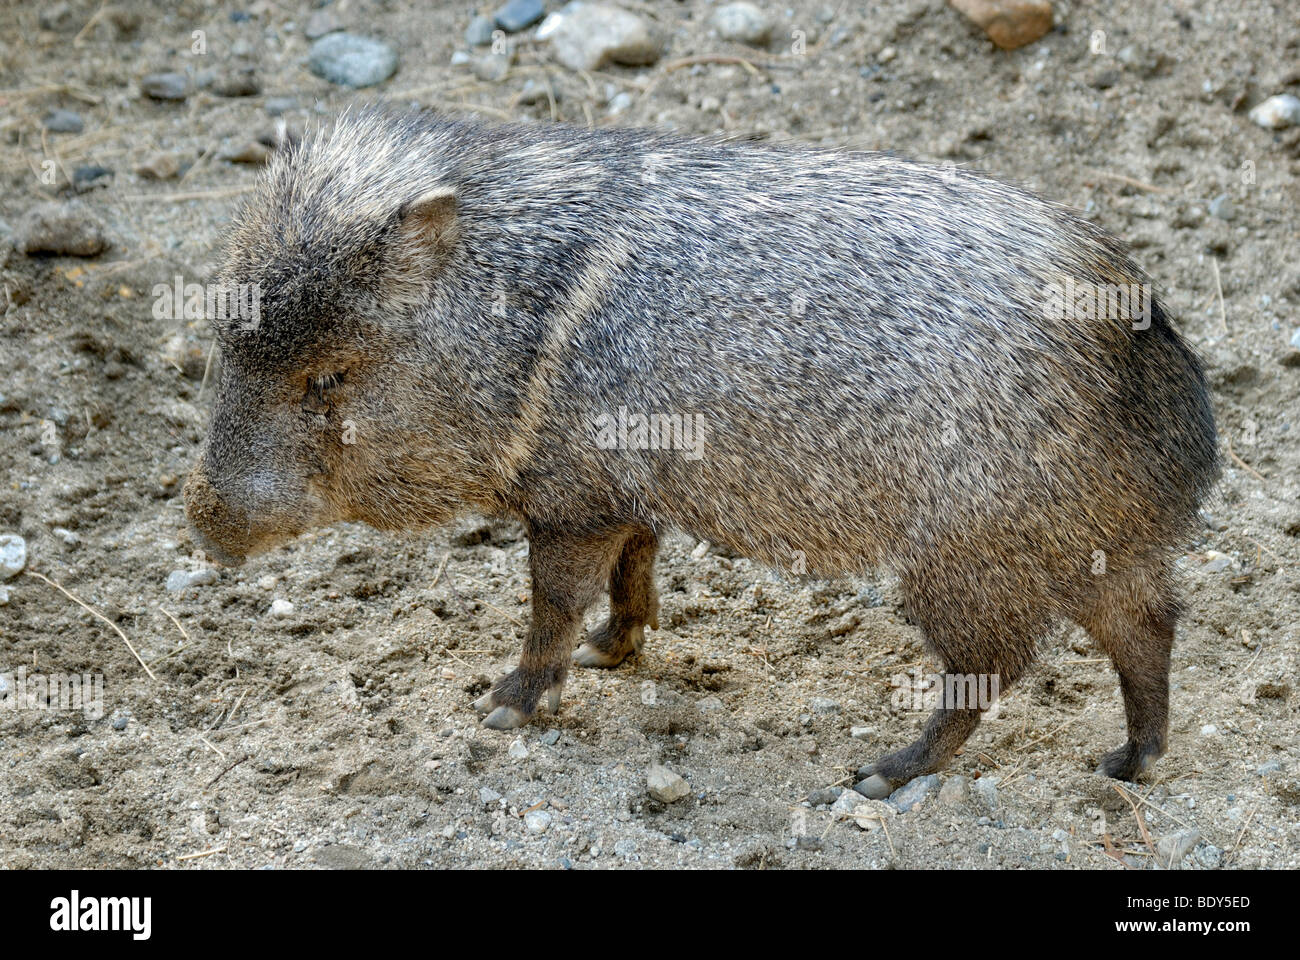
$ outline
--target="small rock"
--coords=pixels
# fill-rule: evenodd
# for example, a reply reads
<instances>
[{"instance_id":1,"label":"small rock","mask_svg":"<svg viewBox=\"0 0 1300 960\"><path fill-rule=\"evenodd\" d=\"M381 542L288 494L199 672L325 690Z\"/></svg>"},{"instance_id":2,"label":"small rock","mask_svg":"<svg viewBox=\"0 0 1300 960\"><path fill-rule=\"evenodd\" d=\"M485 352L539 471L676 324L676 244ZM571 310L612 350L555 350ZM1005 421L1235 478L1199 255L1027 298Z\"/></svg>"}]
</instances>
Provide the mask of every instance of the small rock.
<instances>
[{"instance_id":1,"label":"small rock","mask_svg":"<svg viewBox=\"0 0 1300 960\"><path fill-rule=\"evenodd\" d=\"M184 100L189 93L189 82L183 74L173 72L146 75L140 82L141 91L149 97L157 100L176 101Z\"/></svg>"},{"instance_id":2,"label":"small rock","mask_svg":"<svg viewBox=\"0 0 1300 960\"><path fill-rule=\"evenodd\" d=\"M812 711L819 714L832 714L839 713L841 709L840 703L832 699L821 697L814 697L811 702Z\"/></svg>"},{"instance_id":3,"label":"small rock","mask_svg":"<svg viewBox=\"0 0 1300 960\"><path fill-rule=\"evenodd\" d=\"M512 52L482 54L472 57L470 63L470 69L477 79L487 82L497 82L501 80L508 74L513 58Z\"/></svg>"},{"instance_id":4,"label":"small rock","mask_svg":"<svg viewBox=\"0 0 1300 960\"><path fill-rule=\"evenodd\" d=\"M868 802L867 798L853 790L843 790L831 804L831 813L837 817L849 817L862 804Z\"/></svg>"},{"instance_id":5,"label":"small rock","mask_svg":"<svg viewBox=\"0 0 1300 960\"><path fill-rule=\"evenodd\" d=\"M284 619L290 617L294 613L295 607L293 603L280 597L273 600L268 612L271 617L278 619Z\"/></svg>"},{"instance_id":6,"label":"small rock","mask_svg":"<svg viewBox=\"0 0 1300 960\"><path fill-rule=\"evenodd\" d=\"M1236 564L1230 556L1214 550L1208 550L1205 555L1205 562L1202 568L1205 572L1215 574L1223 572L1232 568Z\"/></svg>"},{"instance_id":7,"label":"small rock","mask_svg":"<svg viewBox=\"0 0 1300 960\"><path fill-rule=\"evenodd\" d=\"M165 587L169 592L181 592L188 588L210 585L218 582L219 577L215 569L210 567L204 567L194 571L176 570L170 572L166 580Z\"/></svg>"},{"instance_id":8,"label":"small rock","mask_svg":"<svg viewBox=\"0 0 1300 960\"><path fill-rule=\"evenodd\" d=\"M316 40L329 34L343 29L343 25L335 12L327 7L316 11L308 18L303 31L305 37L309 40Z\"/></svg>"},{"instance_id":9,"label":"small rock","mask_svg":"<svg viewBox=\"0 0 1300 960\"><path fill-rule=\"evenodd\" d=\"M1257 767L1256 772L1257 776L1266 776L1281 771L1281 765L1279 761L1271 761Z\"/></svg>"},{"instance_id":10,"label":"small rock","mask_svg":"<svg viewBox=\"0 0 1300 960\"><path fill-rule=\"evenodd\" d=\"M279 580L273 575L267 574L259 578L258 583L258 588L269 591L274 589Z\"/></svg>"},{"instance_id":11,"label":"small rock","mask_svg":"<svg viewBox=\"0 0 1300 960\"><path fill-rule=\"evenodd\" d=\"M650 767L647 774L647 791L651 797L664 803L672 803L689 795L690 787L686 780L668 768L661 765L655 764Z\"/></svg>"},{"instance_id":12,"label":"small rock","mask_svg":"<svg viewBox=\"0 0 1300 960\"><path fill-rule=\"evenodd\" d=\"M557 729L552 729L547 731L539 738L541 743L548 746L554 746L560 740L560 731Z\"/></svg>"},{"instance_id":13,"label":"small rock","mask_svg":"<svg viewBox=\"0 0 1300 960\"><path fill-rule=\"evenodd\" d=\"M541 0L510 0L496 11L494 19L497 26L509 33L514 33L522 30L542 19L544 12L544 6Z\"/></svg>"},{"instance_id":14,"label":"small rock","mask_svg":"<svg viewBox=\"0 0 1300 960\"><path fill-rule=\"evenodd\" d=\"M874 735L874 728L867 726L852 726L850 729L850 736L854 739L868 739Z\"/></svg>"},{"instance_id":15,"label":"small rock","mask_svg":"<svg viewBox=\"0 0 1300 960\"><path fill-rule=\"evenodd\" d=\"M74 168L72 180L73 187L79 193L88 191L99 186L107 186L113 175L113 171L109 168L97 165L86 165Z\"/></svg>"},{"instance_id":16,"label":"small rock","mask_svg":"<svg viewBox=\"0 0 1300 960\"><path fill-rule=\"evenodd\" d=\"M1250 120L1262 127L1277 130L1300 124L1300 99L1290 94L1281 94L1269 98L1252 109L1249 113Z\"/></svg>"},{"instance_id":17,"label":"small rock","mask_svg":"<svg viewBox=\"0 0 1300 960\"><path fill-rule=\"evenodd\" d=\"M80 115L73 111L62 109L53 109L46 116L43 121L44 128L50 132L63 133L80 133L84 128L84 122Z\"/></svg>"},{"instance_id":18,"label":"small rock","mask_svg":"<svg viewBox=\"0 0 1300 960\"><path fill-rule=\"evenodd\" d=\"M308 54L308 65L312 72L329 82L354 88L373 86L391 77L398 67L397 53L392 47L378 40L345 32L329 33L314 42Z\"/></svg>"},{"instance_id":19,"label":"small rock","mask_svg":"<svg viewBox=\"0 0 1300 960\"><path fill-rule=\"evenodd\" d=\"M15 534L0 535L0 580L8 580L18 575L25 568L27 561L27 546L24 538Z\"/></svg>"},{"instance_id":20,"label":"small rock","mask_svg":"<svg viewBox=\"0 0 1300 960\"><path fill-rule=\"evenodd\" d=\"M102 222L86 210L76 205L52 202L36 206L25 215L15 233L14 245L17 250L30 256L44 253L88 257L95 256L108 247Z\"/></svg>"},{"instance_id":21,"label":"small rock","mask_svg":"<svg viewBox=\"0 0 1300 960\"><path fill-rule=\"evenodd\" d=\"M1297 327L1289 341L1291 346L1300 349L1300 327Z\"/></svg>"},{"instance_id":22,"label":"small rock","mask_svg":"<svg viewBox=\"0 0 1300 960\"><path fill-rule=\"evenodd\" d=\"M0 586L0 606L6 606L10 601L10 592L8 586Z\"/></svg>"},{"instance_id":23,"label":"small rock","mask_svg":"<svg viewBox=\"0 0 1300 960\"><path fill-rule=\"evenodd\" d=\"M173 178L178 175L181 167L181 160L176 154L163 152L154 154L148 158L136 168L136 173L146 179L159 180L165 180Z\"/></svg>"},{"instance_id":24,"label":"small rock","mask_svg":"<svg viewBox=\"0 0 1300 960\"><path fill-rule=\"evenodd\" d=\"M1051 29L1053 22L1053 13L1051 4L1045 0L949 0L949 5L960 12L982 29L997 46L1005 50L1013 50L1039 39Z\"/></svg>"},{"instance_id":25,"label":"small rock","mask_svg":"<svg viewBox=\"0 0 1300 960\"><path fill-rule=\"evenodd\" d=\"M939 778L936 774L916 778L894 792L888 799L888 803L900 812L907 812L922 802L939 787Z\"/></svg>"},{"instance_id":26,"label":"small rock","mask_svg":"<svg viewBox=\"0 0 1300 960\"><path fill-rule=\"evenodd\" d=\"M700 699L697 704L697 709L703 713L721 711L724 706L720 698L713 696Z\"/></svg>"},{"instance_id":27,"label":"small rock","mask_svg":"<svg viewBox=\"0 0 1300 960\"><path fill-rule=\"evenodd\" d=\"M1230 195L1225 193L1217 196L1209 202L1208 209L1210 215L1219 219L1227 221L1232 220L1235 216L1235 208Z\"/></svg>"},{"instance_id":28,"label":"small rock","mask_svg":"<svg viewBox=\"0 0 1300 960\"><path fill-rule=\"evenodd\" d=\"M71 546L75 546L79 545L81 541L79 535L72 531L62 527L53 527L51 533L66 545Z\"/></svg>"},{"instance_id":29,"label":"small rock","mask_svg":"<svg viewBox=\"0 0 1300 960\"><path fill-rule=\"evenodd\" d=\"M508 755L511 759L518 760L526 759L529 755L528 751L522 739L516 739L510 745L508 749Z\"/></svg>"},{"instance_id":30,"label":"small rock","mask_svg":"<svg viewBox=\"0 0 1300 960\"><path fill-rule=\"evenodd\" d=\"M483 805L488 806L495 804L502 798L500 794L488 787L482 787L479 791L480 800Z\"/></svg>"},{"instance_id":31,"label":"small rock","mask_svg":"<svg viewBox=\"0 0 1300 960\"><path fill-rule=\"evenodd\" d=\"M808 801L813 807L832 804L843 792L842 788L836 787L816 788L808 794Z\"/></svg>"},{"instance_id":32,"label":"small rock","mask_svg":"<svg viewBox=\"0 0 1300 960\"><path fill-rule=\"evenodd\" d=\"M1216 869L1221 865L1222 861L1223 853L1221 849L1211 844L1206 844L1197 850L1196 855L1197 860L1204 866L1211 869Z\"/></svg>"},{"instance_id":33,"label":"small rock","mask_svg":"<svg viewBox=\"0 0 1300 960\"><path fill-rule=\"evenodd\" d=\"M1201 839L1201 834L1198 830L1184 831L1157 839L1156 850L1160 866L1175 870Z\"/></svg>"},{"instance_id":34,"label":"small rock","mask_svg":"<svg viewBox=\"0 0 1300 960\"><path fill-rule=\"evenodd\" d=\"M212 86L213 92L222 97L233 98L255 96L261 93L261 86L256 77L254 70L251 66L223 72L215 79Z\"/></svg>"},{"instance_id":35,"label":"small rock","mask_svg":"<svg viewBox=\"0 0 1300 960\"><path fill-rule=\"evenodd\" d=\"M1217 727L1213 724L1205 724L1200 729L1200 736L1214 736L1217 732Z\"/></svg>"},{"instance_id":36,"label":"small rock","mask_svg":"<svg viewBox=\"0 0 1300 960\"><path fill-rule=\"evenodd\" d=\"M970 782L965 776L955 775L947 779L941 787L937 798L939 803L950 806L963 804L970 798Z\"/></svg>"},{"instance_id":37,"label":"small rock","mask_svg":"<svg viewBox=\"0 0 1300 960\"><path fill-rule=\"evenodd\" d=\"M852 814L855 824L861 829L868 831L873 831L881 828L882 823L897 815L896 809L888 803L884 801L862 798L862 802L854 806Z\"/></svg>"},{"instance_id":38,"label":"small rock","mask_svg":"<svg viewBox=\"0 0 1300 960\"><path fill-rule=\"evenodd\" d=\"M265 164L270 157L271 149L266 145L256 141L251 141L235 146L228 146L219 151L217 155L218 159L233 163L256 165Z\"/></svg>"},{"instance_id":39,"label":"small rock","mask_svg":"<svg viewBox=\"0 0 1300 960\"><path fill-rule=\"evenodd\" d=\"M485 46L491 43L495 26L493 19L479 14L472 19L465 33L465 42L472 47Z\"/></svg>"},{"instance_id":40,"label":"small rock","mask_svg":"<svg viewBox=\"0 0 1300 960\"><path fill-rule=\"evenodd\" d=\"M127 729L129 723L129 719L126 715L115 716L111 723L111 728L116 731L123 731Z\"/></svg>"},{"instance_id":41,"label":"small rock","mask_svg":"<svg viewBox=\"0 0 1300 960\"><path fill-rule=\"evenodd\" d=\"M263 107L268 116L277 117L296 108L297 104L296 98L292 97L269 97L264 102Z\"/></svg>"},{"instance_id":42,"label":"small rock","mask_svg":"<svg viewBox=\"0 0 1300 960\"><path fill-rule=\"evenodd\" d=\"M997 779L985 776L973 781L971 785L971 794L985 810L991 813L997 810L998 804Z\"/></svg>"},{"instance_id":43,"label":"small rock","mask_svg":"<svg viewBox=\"0 0 1300 960\"><path fill-rule=\"evenodd\" d=\"M544 834L549 827L552 821L552 815L544 810L533 810L524 815L525 824L528 832L534 835L539 835Z\"/></svg>"},{"instance_id":44,"label":"small rock","mask_svg":"<svg viewBox=\"0 0 1300 960\"><path fill-rule=\"evenodd\" d=\"M772 31L772 23L766 14L754 4L746 2L735 2L720 7L713 15L712 22L722 39L757 46L764 46L769 43Z\"/></svg>"},{"instance_id":45,"label":"small rock","mask_svg":"<svg viewBox=\"0 0 1300 960\"><path fill-rule=\"evenodd\" d=\"M584 3L566 5L556 26L548 33L556 59L566 68L576 71L590 71L599 69L609 63L628 65L644 65L654 63L662 53L662 41L653 27L640 17L621 8L606 3Z\"/></svg>"}]
</instances>

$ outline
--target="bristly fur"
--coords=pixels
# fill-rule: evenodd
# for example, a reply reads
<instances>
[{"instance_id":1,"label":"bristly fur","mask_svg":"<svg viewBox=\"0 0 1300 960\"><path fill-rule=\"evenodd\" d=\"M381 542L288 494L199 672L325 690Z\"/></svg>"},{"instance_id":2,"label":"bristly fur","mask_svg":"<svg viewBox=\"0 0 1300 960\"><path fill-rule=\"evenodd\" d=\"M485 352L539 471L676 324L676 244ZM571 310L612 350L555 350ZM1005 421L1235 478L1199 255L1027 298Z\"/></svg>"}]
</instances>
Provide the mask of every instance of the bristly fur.
<instances>
[{"instance_id":1,"label":"bristly fur","mask_svg":"<svg viewBox=\"0 0 1300 960\"><path fill-rule=\"evenodd\" d=\"M575 610L591 599L580 578L620 578L627 599L611 617L625 621L590 662L621 659L632 647L631 632L653 614L648 558L660 533L680 528L771 564L841 572L888 564L899 572L910 609L950 671L999 673L1004 691L1028 665L1047 626L1066 617L1085 625L1116 662L1129 708L1130 742L1108 772L1131 776L1163 748L1168 647L1178 610L1170 562L1219 472L1215 427L1201 366L1153 298L1149 315L1054 317L1043 308L1049 290L1066 285L1151 285L1117 240L1063 208L994 179L876 154L731 144L642 131L483 123L373 108L347 113L274 160L233 232L224 278L261 283L264 321L254 333L219 330L230 368L191 500L210 541L236 555L314 523L346 518L392 528L440 522L465 505L522 517L534 539L534 578L553 578L565 609L537 611L523 666L496 690L492 705L531 717L543 693L562 683ZM618 410L699 415L707 428L705 455L691 460L672 450L604 449L593 441L593 422ZM918 743L874 767L890 784L943 763L979 718L969 711L940 711ZM305 426L264 412L294 393L268 384L333 367L347 370L333 417ZM399 227L407 204L438 188L455 193L454 228L435 244ZM252 449L274 460L279 492L253 506L237 480L254 470ZM342 447L328 428L346 417L363 441Z\"/></svg>"}]
</instances>

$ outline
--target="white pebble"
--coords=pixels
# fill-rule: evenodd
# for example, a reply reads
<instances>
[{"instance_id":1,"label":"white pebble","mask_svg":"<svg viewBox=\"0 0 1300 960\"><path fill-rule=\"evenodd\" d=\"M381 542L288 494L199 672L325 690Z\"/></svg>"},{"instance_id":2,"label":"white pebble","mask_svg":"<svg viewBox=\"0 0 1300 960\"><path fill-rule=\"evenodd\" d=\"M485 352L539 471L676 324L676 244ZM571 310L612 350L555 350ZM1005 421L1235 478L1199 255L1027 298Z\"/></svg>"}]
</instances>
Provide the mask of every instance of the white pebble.
<instances>
[{"instance_id":1,"label":"white pebble","mask_svg":"<svg viewBox=\"0 0 1300 960\"><path fill-rule=\"evenodd\" d=\"M1300 125L1300 99L1290 94L1281 94L1269 98L1252 109L1249 114L1250 119L1258 125L1268 129L1283 129L1295 125Z\"/></svg>"},{"instance_id":2,"label":"white pebble","mask_svg":"<svg viewBox=\"0 0 1300 960\"><path fill-rule=\"evenodd\" d=\"M282 619L291 616L294 612L295 608L293 602L279 598L275 598L272 603L269 610L269 615L275 618Z\"/></svg>"},{"instance_id":3,"label":"white pebble","mask_svg":"<svg viewBox=\"0 0 1300 960\"><path fill-rule=\"evenodd\" d=\"M8 580L15 576L23 570L27 561L27 547L24 538L15 534L0 535L0 580Z\"/></svg>"}]
</instances>

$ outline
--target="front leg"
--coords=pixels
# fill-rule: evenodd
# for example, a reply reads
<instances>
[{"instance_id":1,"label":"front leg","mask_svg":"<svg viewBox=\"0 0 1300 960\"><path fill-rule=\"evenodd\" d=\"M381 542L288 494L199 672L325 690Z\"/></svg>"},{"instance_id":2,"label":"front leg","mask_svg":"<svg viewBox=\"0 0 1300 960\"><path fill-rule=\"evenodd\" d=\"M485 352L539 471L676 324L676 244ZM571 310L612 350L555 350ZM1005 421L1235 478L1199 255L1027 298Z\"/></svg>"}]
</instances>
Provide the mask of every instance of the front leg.
<instances>
[{"instance_id":1,"label":"front leg","mask_svg":"<svg viewBox=\"0 0 1300 960\"><path fill-rule=\"evenodd\" d=\"M581 627L583 613L602 591L628 531L618 528L578 535L561 530L528 524L532 588L532 619L518 667L500 679L490 692L473 703L475 709L486 716L482 724L493 729L509 729L527 724L540 708L552 713L558 709L561 689L567 673L571 652Z\"/></svg>"}]
</instances>

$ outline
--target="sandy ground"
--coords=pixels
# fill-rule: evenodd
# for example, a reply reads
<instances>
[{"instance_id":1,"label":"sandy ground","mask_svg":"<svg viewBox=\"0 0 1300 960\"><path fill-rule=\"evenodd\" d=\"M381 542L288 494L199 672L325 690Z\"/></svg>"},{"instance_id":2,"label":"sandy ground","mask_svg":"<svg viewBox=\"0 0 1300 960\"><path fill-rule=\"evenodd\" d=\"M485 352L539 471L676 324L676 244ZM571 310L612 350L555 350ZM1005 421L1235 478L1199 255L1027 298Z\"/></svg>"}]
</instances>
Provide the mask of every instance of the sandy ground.
<instances>
[{"instance_id":1,"label":"sandy ground","mask_svg":"<svg viewBox=\"0 0 1300 960\"><path fill-rule=\"evenodd\" d=\"M353 94L305 70L307 3L134 3L82 30L99 3L77 1L50 31L37 22L45 4L7 2L0 11L0 232L8 233L36 203L67 194L65 171L100 164L114 175L79 201L107 224L113 247L95 259L25 257L1 239L0 530L27 538L30 570L66 587L129 638L157 677L150 680L117 632L34 575L12 578L0 616L0 671L103 673L104 715L0 707L0 867L43 867L955 867L1153 869L1157 860L1146 840L1199 830L1184 869L1300 866L1300 762L1293 677L1300 643L1300 354L1287 344L1300 319L1297 217L1300 129L1272 133L1249 122L1247 109L1273 93L1300 92L1300 17L1283 2L1058 2L1058 29L1023 50L1004 54L940 1L766 3L777 25L770 49L728 44L708 28L708 2L631 4L671 37L659 64L573 75L523 33L507 76L490 82L451 62L472 13L469 4L335 3L343 24L396 46L401 68L383 85ZM212 389L201 390L210 340L205 322L154 319L153 285L207 277L230 216L257 168L218 157L274 127L266 104L290 96L290 128L371 98L551 123L551 98L521 95L527 82L551 86L557 119L878 149L988 170L1075 206L1132 244L1210 369L1228 470L1183 563L1188 605L1174 656L1171 744L1153 782L1117 788L1090 771L1125 735L1115 674L1080 630L1064 628L940 780L981 777L997 788L967 793L961 781L869 831L826 808L858 766L913 739L922 715L890 707L897 675L934 668L889 579L836 583L787 578L680 538L658 560L663 611L643 656L612 672L575 671L560 715L507 735L481 730L467 702L516 658L527 613L526 542L515 526L468 517L450 529L398 539L353 526L323 530L178 595L164 588L169 572L192 567L179 490L204 431ZM171 104L141 96L144 73L224 71L251 64L261 93L232 99L201 91ZM691 795L668 806L646 795L646 769L664 762L690 782ZM160 151L192 165L183 182L143 180L135 168ZM83 116L81 134L42 133L41 117L58 106ZM698 54L736 54L749 62L670 66ZM1233 198L1230 221L1207 212L1221 194ZM205 30L207 54L189 53L194 29ZM807 33L807 53L790 53L793 29ZM284 619L267 613L277 597L295 605ZM53 185L38 176L52 158L61 172Z\"/></svg>"}]
</instances>

